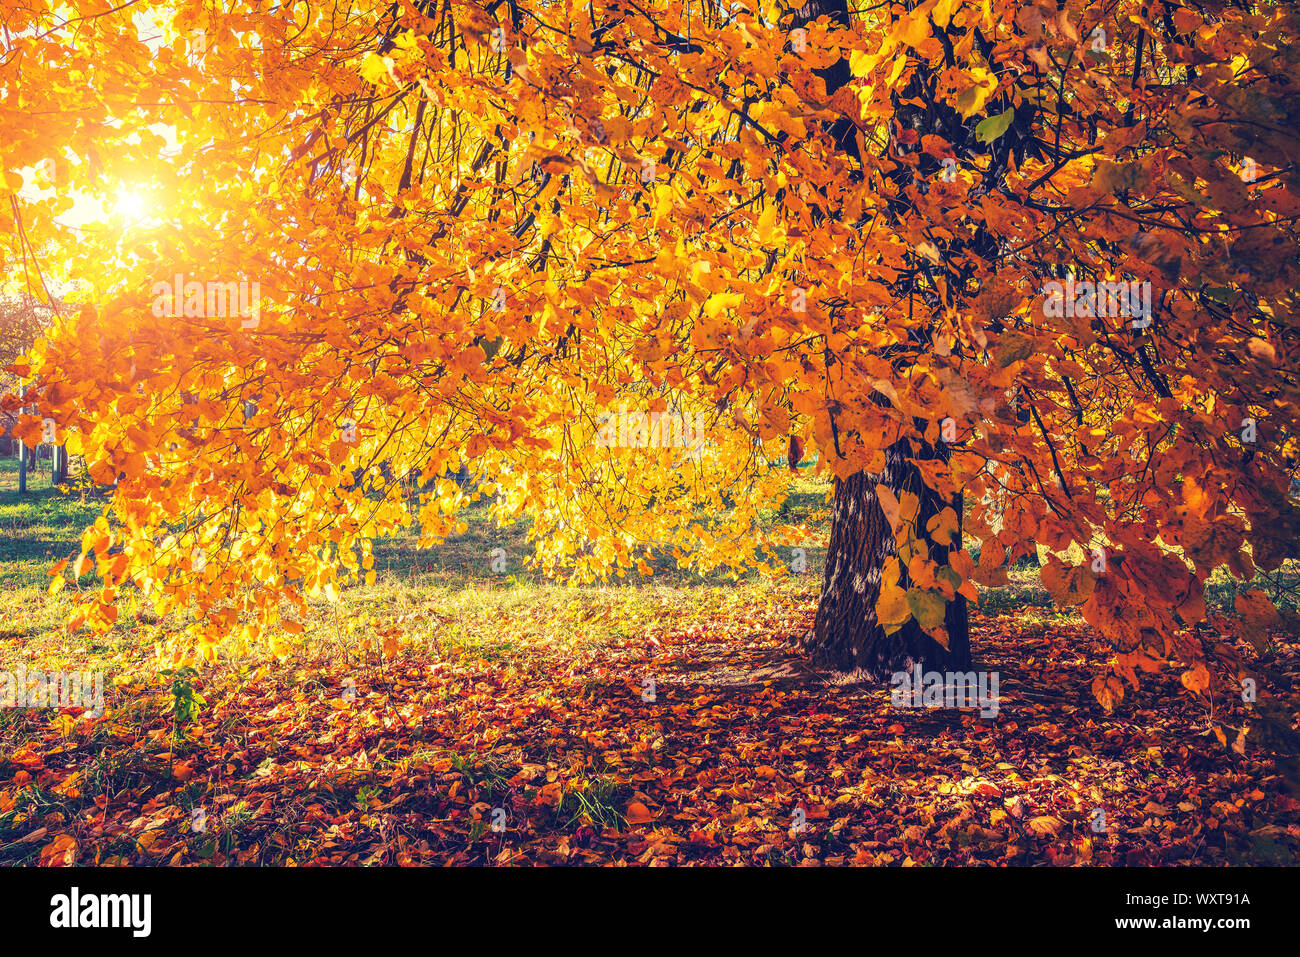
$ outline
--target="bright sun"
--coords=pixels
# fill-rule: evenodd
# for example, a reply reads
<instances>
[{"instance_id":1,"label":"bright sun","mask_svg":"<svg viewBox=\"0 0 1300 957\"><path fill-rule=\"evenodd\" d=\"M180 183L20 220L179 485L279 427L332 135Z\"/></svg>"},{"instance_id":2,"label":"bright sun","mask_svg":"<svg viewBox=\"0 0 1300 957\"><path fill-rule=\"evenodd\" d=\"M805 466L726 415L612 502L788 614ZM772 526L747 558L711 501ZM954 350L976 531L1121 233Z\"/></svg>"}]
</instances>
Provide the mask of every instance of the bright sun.
<instances>
[{"instance_id":1,"label":"bright sun","mask_svg":"<svg viewBox=\"0 0 1300 957\"><path fill-rule=\"evenodd\" d=\"M145 218L149 205L145 198L137 191L127 190L118 194L115 202L114 209L116 215L129 222L138 222Z\"/></svg>"}]
</instances>

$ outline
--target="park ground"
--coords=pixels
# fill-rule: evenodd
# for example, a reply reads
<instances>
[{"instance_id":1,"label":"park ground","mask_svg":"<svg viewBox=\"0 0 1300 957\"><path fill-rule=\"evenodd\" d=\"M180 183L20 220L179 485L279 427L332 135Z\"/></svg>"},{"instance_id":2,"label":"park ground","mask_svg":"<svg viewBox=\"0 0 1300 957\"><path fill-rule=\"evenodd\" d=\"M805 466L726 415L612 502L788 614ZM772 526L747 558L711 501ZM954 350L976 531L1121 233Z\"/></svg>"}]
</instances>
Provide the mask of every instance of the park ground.
<instances>
[{"instance_id":1,"label":"park ground","mask_svg":"<svg viewBox=\"0 0 1300 957\"><path fill-rule=\"evenodd\" d=\"M524 530L495 528L481 511L469 512L467 533L433 550L416 551L413 537L376 546L377 581L316 605L304 636L198 663L174 637L180 624L127 609L106 636L67 633L68 594L47 595L48 567L76 550L81 530L104 506L93 490L53 490L42 473L19 499L12 460L0 460L0 671L94 669L105 674L105 713L0 708L0 864L489 865L524 864L872 865L1293 864L1300 855L1300 795L1288 786L1295 760L1237 736L1251 716L1240 701L1195 698L1183 689L1176 669L1152 675L1108 715L1088 691L1109 651L1079 617L1052 608L1033 567L1016 568L1009 586L983 591L971 630L978 668L1000 673L1000 709L991 719L969 709L894 708L886 687L843 684L804 665L789 640L811 626L822 555L810 541L808 571L779 580L694 578L661 561L655 573L600 587L570 587L528 575ZM1264 652L1280 696L1296 700L1300 647L1281 635ZM1207 590L1212 608L1229 609L1240 584L1215 579ZM793 507L814 514L823 490L806 482ZM509 573L493 573L487 555L505 548Z\"/></svg>"}]
</instances>

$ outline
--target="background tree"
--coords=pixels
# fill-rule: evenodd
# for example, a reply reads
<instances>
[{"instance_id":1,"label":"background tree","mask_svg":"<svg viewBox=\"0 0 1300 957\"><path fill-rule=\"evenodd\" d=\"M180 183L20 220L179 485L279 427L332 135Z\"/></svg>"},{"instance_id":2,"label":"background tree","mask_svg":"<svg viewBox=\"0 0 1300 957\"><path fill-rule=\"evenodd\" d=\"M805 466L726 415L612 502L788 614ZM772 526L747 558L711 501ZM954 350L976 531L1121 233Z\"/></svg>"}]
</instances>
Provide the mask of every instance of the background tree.
<instances>
[{"instance_id":1,"label":"background tree","mask_svg":"<svg viewBox=\"0 0 1300 957\"><path fill-rule=\"evenodd\" d=\"M20 395L23 387L22 380L5 370L30 350L50 322L51 310L30 293L20 293L15 295L0 295L0 394ZM5 453L19 456L18 492L25 493L29 463L34 461L38 446L27 447L12 434L18 418L14 412L0 413L0 437ZM56 485L66 478L66 456L60 461L57 457L52 459L53 476ZM56 456L60 450L54 446Z\"/></svg>"}]
</instances>

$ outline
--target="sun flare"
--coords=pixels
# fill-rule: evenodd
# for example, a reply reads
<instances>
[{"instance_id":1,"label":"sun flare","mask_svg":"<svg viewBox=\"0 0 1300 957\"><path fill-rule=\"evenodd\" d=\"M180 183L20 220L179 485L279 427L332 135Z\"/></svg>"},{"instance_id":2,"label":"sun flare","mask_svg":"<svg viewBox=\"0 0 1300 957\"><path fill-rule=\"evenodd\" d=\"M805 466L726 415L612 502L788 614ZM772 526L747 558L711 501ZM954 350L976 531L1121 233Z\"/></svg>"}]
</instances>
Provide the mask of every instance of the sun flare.
<instances>
[{"instance_id":1,"label":"sun flare","mask_svg":"<svg viewBox=\"0 0 1300 957\"><path fill-rule=\"evenodd\" d=\"M117 195L113 208L116 216L130 223L137 223L145 219L150 209L149 201L139 192L134 190L125 190Z\"/></svg>"}]
</instances>

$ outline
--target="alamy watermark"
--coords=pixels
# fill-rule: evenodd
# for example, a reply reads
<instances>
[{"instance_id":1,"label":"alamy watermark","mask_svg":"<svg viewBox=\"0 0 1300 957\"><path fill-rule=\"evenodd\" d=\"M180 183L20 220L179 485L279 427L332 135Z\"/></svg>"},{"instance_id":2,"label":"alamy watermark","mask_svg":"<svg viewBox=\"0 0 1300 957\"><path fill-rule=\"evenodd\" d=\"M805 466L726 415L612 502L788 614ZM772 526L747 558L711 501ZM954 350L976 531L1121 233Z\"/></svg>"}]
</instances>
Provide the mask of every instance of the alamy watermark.
<instances>
[{"instance_id":1,"label":"alamy watermark","mask_svg":"<svg viewBox=\"0 0 1300 957\"><path fill-rule=\"evenodd\" d=\"M1053 279L1045 283L1042 290L1044 296L1043 315L1048 318L1078 317L1093 318L1132 318L1132 329L1149 328L1152 318L1152 287L1149 281L1076 281L1072 276L1063 281Z\"/></svg>"},{"instance_id":2,"label":"alamy watermark","mask_svg":"<svg viewBox=\"0 0 1300 957\"><path fill-rule=\"evenodd\" d=\"M51 912L49 920L51 928L62 929L95 928L129 928L135 938L150 937L152 896L146 893L122 894L84 894L74 885L69 893L53 895L50 900Z\"/></svg>"},{"instance_id":3,"label":"alamy watermark","mask_svg":"<svg viewBox=\"0 0 1300 957\"><path fill-rule=\"evenodd\" d=\"M900 671L891 675L891 701L894 707L907 708L966 707L979 708L982 717L995 717L999 710L999 672L923 672L917 663L912 672Z\"/></svg>"},{"instance_id":4,"label":"alamy watermark","mask_svg":"<svg viewBox=\"0 0 1300 957\"><path fill-rule=\"evenodd\" d=\"M151 293L154 297L152 308L154 317L220 317L241 316L241 328L256 328L260 321L260 282L235 281L206 283L196 280L185 281L183 274L177 274L173 280L161 280L152 284Z\"/></svg>"},{"instance_id":5,"label":"alamy watermark","mask_svg":"<svg viewBox=\"0 0 1300 957\"><path fill-rule=\"evenodd\" d=\"M599 413L596 420L598 428L595 438L598 447L633 448L678 448L686 450L685 456L697 461L704 444L704 412L697 413L693 423L690 415L673 412L643 412L639 410L629 411L626 403L621 403L617 413L609 411Z\"/></svg>"},{"instance_id":6,"label":"alamy watermark","mask_svg":"<svg viewBox=\"0 0 1300 957\"><path fill-rule=\"evenodd\" d=\"M86 671L30 671L21 666L16 672L0 671L0 708L62 708L81 707L93 717L103 715L104 707L103 673Z\"/></svg>"}]
</instances>

